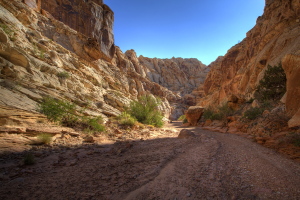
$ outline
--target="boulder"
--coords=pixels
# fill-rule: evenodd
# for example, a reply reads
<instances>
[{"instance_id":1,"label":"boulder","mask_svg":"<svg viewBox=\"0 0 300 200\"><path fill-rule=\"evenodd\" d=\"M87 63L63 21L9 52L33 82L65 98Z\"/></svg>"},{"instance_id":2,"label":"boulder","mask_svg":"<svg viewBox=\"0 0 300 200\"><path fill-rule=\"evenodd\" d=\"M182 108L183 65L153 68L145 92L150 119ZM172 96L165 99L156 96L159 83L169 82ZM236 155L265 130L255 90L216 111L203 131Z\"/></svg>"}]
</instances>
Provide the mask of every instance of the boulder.
<instances>
[{"instance_id":1,"label":"boulder","mask_svg":"<svg viewBox=\"0 0 300 200\"><path fill-rule=\"evenodd\" d=\"M204 108L199 106L191 106L187 111L185 115L186 115L186 119L187 119L189 124L192 126L196 126L198 122L202 116L203 114Z\"/></svg>"},{"instance_id":2,"label":"boulder","mask_svg":"<svg viewBox=\"0 0 300 200\"><path fill-rule=\"evenodd\" d=\"M186 138L195 137L195 136L194 132L187 129L182 129L179 134L178 137L179 138Z\"/></svg>"}]
</instances>

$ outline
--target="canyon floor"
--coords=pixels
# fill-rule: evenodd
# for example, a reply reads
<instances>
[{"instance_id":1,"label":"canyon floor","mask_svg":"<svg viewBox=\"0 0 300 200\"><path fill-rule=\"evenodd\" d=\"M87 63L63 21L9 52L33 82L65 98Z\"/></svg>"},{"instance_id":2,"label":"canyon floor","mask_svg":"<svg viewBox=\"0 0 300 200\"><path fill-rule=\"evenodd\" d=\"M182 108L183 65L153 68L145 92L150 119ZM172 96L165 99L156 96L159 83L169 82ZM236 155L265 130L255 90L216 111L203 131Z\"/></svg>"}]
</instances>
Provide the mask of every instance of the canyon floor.
<instances>
[{"instance_id":1,"label":"canyon floor","mask_svg":"<svg viewBox=\"0 0 300 200\"><path fill-rule=\"evenodd\" d=\"M147 140L121 141L110 144L92 144L73 147L54 147L33 151L37 161L34 165L26 166L19 164L22 160L18 154L6 154L0 156L0 199L6 200L19 199L110 199L114 200L123 199L246 199L300 199L300 163L289 159L271 149L266 148L246 138L231 134L218 133L193 127L189 128L196 133L195 137L184 139L177 138L178 132L173 132L164 138L160 137ZM179 122L168 124L168 128L182 129Z\"/></svg>"}]
</instances>

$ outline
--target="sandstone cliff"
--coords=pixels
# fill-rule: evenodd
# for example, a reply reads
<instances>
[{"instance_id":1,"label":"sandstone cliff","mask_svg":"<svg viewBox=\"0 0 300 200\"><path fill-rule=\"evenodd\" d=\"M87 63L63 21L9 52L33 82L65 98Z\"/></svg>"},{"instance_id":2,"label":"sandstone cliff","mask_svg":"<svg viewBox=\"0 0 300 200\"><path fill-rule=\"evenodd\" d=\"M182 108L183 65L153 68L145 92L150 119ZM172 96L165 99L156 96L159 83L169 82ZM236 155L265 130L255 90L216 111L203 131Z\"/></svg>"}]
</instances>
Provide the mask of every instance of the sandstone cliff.
<instances>
[{"instance_id":1,"label":"sandstone cliff","mask_svg":"<svg viewBox=\"0 0 300 200\"><path fill-rule=\"evenodd\" d=\"M71 28L80 33L88 37L83 46L93 55L90 56L94 59L99 59L101 58L110 61L114 55L115 51L114 38L113 32L114 14L112 10L100 0L77 1L65 0L23 0L28 6L43 14L48 16L49 18L53 18L67 25ZM55 32L47 32L46 36L71 51L78 53L78 51L74 43L76 43L72 35L64 34L58 30Z\"/></svg>"},{"instance_id":2,"label":"sandstone cliff","mask_svg":"<svg viewBox=\"0 0 300 200\"><path fill-rule=\"evenodd\" d=\"M150 80L159 84L171 90L171 91L175 91L179 93L183 96L183 95L191 93L193 89L202 84L204 81L209 69L206 65L202 64L199 60L193 58L189 59L178 58L166 59L153 59L140 56L138 59L142 66L146 69L145 73Z\"/></svg>"},{"instance_id":3,"label":"sandstone cliff","mask_svg":"<svg viewBox=\"0 0 300 200\"><path fill-rule=\"evenodd\" d=\"M130 101L138 96L145 94L152 94L158 96L162 99L162 104L161 108L164 112L166 117L170 116L171 108L168 101L175 101L181 97L156 83L152 82L137 71L132 61L137 58L130 59L117 48L109 62L101 56L104 51L97 49L97 42L91 43L89 35L94 33L82 33L73 29L52 17L46 12L41 12L32 9L21 1L15 0L1 0L0 5L0 92L0 104L5 106L12 107L34 112L36 111L38 102L40 102L43 96L49 96L74 102L77 106L85 107L85 112L89 115L95 115L114 116L118 115ZM95 1L88 1L87 5L94 4ZM109 17L112 12L108 11Z\"/></svg>"},{"instance_id":4,"label":"sandstone cliff","mask_svg":"<svg viewBox=\"0 0 300 200\"><path fill-rule=\"evenodd\" d=\"M169 99L172 109L170 119L173 120L177 120L179 116L183 115L185 110L190 106L195 106L198 99L204 96L203 90L193 90L198 86L202 86L208 72L210 68L203 64L198 60L194 58L188 59L179 58L165 59L149 58L141 56L137 58L136 54L134 50L129 50L124 53L134 66L135 71L145 78L168 89L176 94L180 98L174 99ZM120 62L119 66L123 66Z\"/></svg>"},{"instance_id":5,"label":"sandstone cliff","mask_svg":"<svg viewBox=\"0 0 300 200\"><path fill-rule=\"evenodd\" d=\"M265 70L268 65L276 65L283 60L285 56L289 55L282 64L287 73L288 82L287 91L288 89L287 108L292 115L299 109L299 103L288 103L296 94L297 98L300 94L294 89L299 88L294 80L290 80L291 78L290 74L299 67L300 31L300 2L297 0L267 0L263 15L257 19L257 23L253 29L248 32L246 38L240 43L231 48L227 53L222 60L218 60L213 64L203 87L206 97L199 100L198 104L205 106L215 106L230 101L233 97L241 101L251 99L259 81L263 76Z\"/></svg>"}]
</instances>

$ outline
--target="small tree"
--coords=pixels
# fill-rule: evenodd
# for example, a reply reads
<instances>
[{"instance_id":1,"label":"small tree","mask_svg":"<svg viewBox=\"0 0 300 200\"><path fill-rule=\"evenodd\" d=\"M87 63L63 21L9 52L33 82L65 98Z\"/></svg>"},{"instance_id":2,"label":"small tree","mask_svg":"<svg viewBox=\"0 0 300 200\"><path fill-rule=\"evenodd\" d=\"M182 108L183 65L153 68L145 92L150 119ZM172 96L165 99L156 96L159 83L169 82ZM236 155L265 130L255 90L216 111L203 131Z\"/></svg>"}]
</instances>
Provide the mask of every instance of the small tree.
<instances>
[{"instance_id":1,"label":"small tree","mask_svg":"<svg viewBox=\"0 0 300 200\"><path fill-rule=\"evenodd\" d=\"M268 100L272 100L276 101L280 99L285 94L286 90L286 76L284 71L280 63L278 66L273 66L273 67L269 65L267 70L265 72L264 77L260 80L259 84L255 93L255 97L259 100L263 101Z\"/></svg>"}]
</instances>

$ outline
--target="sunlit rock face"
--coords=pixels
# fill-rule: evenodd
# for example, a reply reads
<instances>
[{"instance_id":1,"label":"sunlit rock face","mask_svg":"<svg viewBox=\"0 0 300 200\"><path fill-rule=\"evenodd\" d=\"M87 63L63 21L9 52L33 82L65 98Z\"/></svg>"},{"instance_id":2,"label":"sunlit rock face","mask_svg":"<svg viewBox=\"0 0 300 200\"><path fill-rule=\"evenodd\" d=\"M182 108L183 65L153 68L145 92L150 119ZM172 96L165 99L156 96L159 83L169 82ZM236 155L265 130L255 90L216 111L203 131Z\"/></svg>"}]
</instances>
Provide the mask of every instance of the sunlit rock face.
<instances>
[{"instance_id":1,"label":"sunlit rock face","mask_svg":"<svg viewBox=\"0 0 300 200\"><path fill-rule=\"evenodd\" d=\"M138 59L142 66L146 69L145 73L148 78L152 81L157 83L173 91L179 92L183 96L192 92L193 88L194 89L203 83L209 70L207 66L201 63L198 59L192 58L188 59L178 58L165 59L149 58L141 56Z\"/></svg>"},{"instance_id":2,"label":"sunlit rock face","mask_svg":"<svg viewBox=\"0 0 300 200\"><path fill-rule=\"evenodd\" d=\"M267 0L263 15L258 17L256 25L247 34L244 40L230 49L224 57L211 64L211 69L204 84L204 89L206 97L198 100L198 104L206 107L211 105L216 106L229 101L232 96L237 97L239 101L248 100L252 98L256 87L263 76L264 72L268 65L278 65L287 54L299 54L300 44L300 4L299 0ZM289 87L294 84L288 84L287 91L291 90ZM296 105L295 108L289 108L289 110L297 110Z\"/></svg>"},{"instance_id":3,"label":"sunlit rock face","mask_svg":"<svg viewBox=\"0 0 300 200\"><path fill-rule=\"evenodd\" d=\"M41 2L41 9L51 14L55 19L60 21L69 26L69 27L90 38L89 41L90 45L94 45L96 49L100 50L104 54L94 58L99 58L112 59L115 52L114 39L113 29L114 15L113 11L106 5L101 0L40 0L37 2ZM34 5L33 0L25 0L30 5Z\"/></svg>"},{"instance_id":4,"label":"sunlit rock face","mask_svg":"<svg viewBox=\"0 0 300 200\"><path fill-rule=\"evenodd\" d=\"M284 101L286 108L287 114L292 117L291 118L288 123L289 127L295 127L300 126L300 74L300 49L298 52L293 54L289 54L284 57L282 61L282 65L285 71L287 79L287 90L286 97Z\"/></svg>"},{"instance_id":5,"label":"sunlit rock face","mask_svg":"<svg viewBox=\"0 0 300 200\"><path fill-rule=\"evenodd\" d=\"M91 41L89 36L74 29L53 17L50 13L44 10L39 10L38 3L41 1L31 1L31 6L19 0L0 0L0 7L0 101L0 106L11 107L36 112L39 104L44 96L50 96L54 98L66 100L74 103L83 109L86 115L96 116L101 115L106 119L111 116L118 116L130 102L140 96L147 94L157 96L161 99L160 108L165 117L169 117L171 110L169 102L181 99L178 95L156 83L151 81L135 67L136 57L129 58L116 46L113 56L109 59L101 57L101 51L96 48L97 42ZM95 5L95 1L75 1L79 2L94 6L102 5L100 0ZM112 12L108 10L104 15L104 19L113 19L111 15ZM68 1L52 1L59 6ZM68 76L61 76L62 72ZM76 3L71 6L82 4Z\"/></svg>"}]
</instances>

